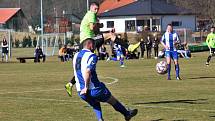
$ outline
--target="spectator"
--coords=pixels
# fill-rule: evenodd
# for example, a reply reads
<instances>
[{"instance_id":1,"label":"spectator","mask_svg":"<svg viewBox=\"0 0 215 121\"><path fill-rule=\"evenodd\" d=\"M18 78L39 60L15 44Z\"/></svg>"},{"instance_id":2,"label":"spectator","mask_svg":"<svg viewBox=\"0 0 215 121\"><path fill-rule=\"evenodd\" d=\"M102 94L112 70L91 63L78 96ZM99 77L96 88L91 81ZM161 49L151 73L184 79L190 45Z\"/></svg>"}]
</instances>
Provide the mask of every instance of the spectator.
<instances>
[{"instance_id":1,"label":"spectator","mask_svg":"<svg viewBox=\"0 0 215 121\"><path fill-rule=\"evenodd\" d=\"M151 52L152 46L152 42L150 38L150 36L148 36L146 42L147 56L147 58L151 58Z\"/></svg>"},{"instance_id":2,"label":"spectator","mask_svg":"<svg viewBox=\"0 0 215 121\"><path fill-rule=\"evenodd\" d=\"M103 44L99 49L99 54L100 60L105 60L105 56L107 59L109 56L109 55L106 50L106 48Z\"/></svg>"},{"instance_id":3,"label":"spectator","mask_svg":"<svg viewBox=\"0 0 215 121\"><path fill-rule=\"evenodd\" d=\"M145 47L145 43L143 39L141 38L140 44L141 54L141 58L144 59L144 55Z\"/></svg>"},{"instance_id":4,"label":"spectator","mask_svg":"<svg viewBox=\"0 0 215 121\"><path fill-rule=\"evenodd\" d=\"M62 62L66 61L66 57L65 59L67 50L67 45L64 45L64 46L60 48L59 53L59 58L61 59L61 63Z\"/></svg>"},{"instance_id":5,"label":"spectator","mask_svg":"<svg viewBox=\"0 0 215 121\"><path fill-rule=\"evenodd\" d=\"M2 62L4 59L4 55L6 58L6 62L8 62L8 43L5 36L3 37L2 46Z\"/></svg>"},{"instance_id":6,"label":"spectator","mask_svg":"<svg viewBox=\"0 0 215 121\"><path fill-rule=\"evenodd\" d=\"M44 59L43 60L44 63L45 61L45 55L43 53L42 48L41 50L40 46L37 46L35 50L35 62L40 62L40 58Z\"/></svg>"},{"instance_id":7,"label":"spectator","mask_svg":"<svg viewBox=\"0 0 215 121\"><path fill-rule=\"evenodd\" d=\"M159 43L161 42L156 38L158 37L155 37L153 42L154 54L155 57L153 58L157 59L158 57Z\"/></svg>"}]
</instances>

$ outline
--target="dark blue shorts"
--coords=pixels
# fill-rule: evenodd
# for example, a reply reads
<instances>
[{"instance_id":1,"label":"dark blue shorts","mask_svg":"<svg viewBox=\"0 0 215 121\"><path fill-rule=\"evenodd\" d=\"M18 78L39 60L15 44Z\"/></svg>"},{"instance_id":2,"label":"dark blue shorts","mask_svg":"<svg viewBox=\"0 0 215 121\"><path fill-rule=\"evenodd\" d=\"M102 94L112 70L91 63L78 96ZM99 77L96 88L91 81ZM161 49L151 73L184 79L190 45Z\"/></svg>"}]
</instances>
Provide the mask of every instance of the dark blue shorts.
<instances>
[{"instance_id":1,"label":"dark blue shorts","mask_svg":"<svg viewBox=\"0 0 215 121\"><path fill-rule=\"evenodd\" d=\"M177 51L166 51L165 54L166 57L169 57L175 60L178 60L178 55Z\"/></svg>"},{"instance_id":2,"label":"dark blue shorts","mask_svg":"<svg viewBox=\"0 0 215 121\"><path fill-rule=\"evenodd\" d=\"M106 87L104 83L101 83L99 87L97 87L94 89L88 90L87 94L85 95L80 95L80 92L78 92L78 94L81 98L87 102L94 100L100 102L106 102L110 99L111 95L111 92Z\"/></svg>"}]
</instances>

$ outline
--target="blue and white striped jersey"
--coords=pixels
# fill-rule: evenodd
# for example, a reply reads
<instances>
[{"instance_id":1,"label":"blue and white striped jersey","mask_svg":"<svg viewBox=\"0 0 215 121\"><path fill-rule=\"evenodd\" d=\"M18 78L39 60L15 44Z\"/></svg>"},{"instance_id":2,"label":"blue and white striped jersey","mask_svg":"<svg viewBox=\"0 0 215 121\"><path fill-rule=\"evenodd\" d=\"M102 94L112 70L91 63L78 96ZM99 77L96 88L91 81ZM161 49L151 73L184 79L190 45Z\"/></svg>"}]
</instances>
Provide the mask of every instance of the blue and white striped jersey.
<instances>
[{"instance_id":1,"label":"blue and white striped jersey","mask_svg":"<svg viewBox=\"0 0 215 121\"><path fill-rule=\"evenodd\" d=\"M75 54L73 60L73 64L74 74L76 82L76 87L77 91L81 91L85 86L85 73L87 69L90 69L91 73L90 81L89 85L89 89L93 89L100 86L100 81L98 79L96 72L96 65L98 60L96 54L92 53L90 50L86 49L82 49L81 51Z\"/></svg>"},{"instance_id":2,"label":"blue and white striped jersey","mask_svg":"<svg viewBox=\"0 0 215 121\"><path fill-rule=\"evenodd\" d=\"M166 49L166 51L176 51L177 50L175 46L175 43L178 42L179 42L179 38L177 33L173 32L171 32L173 33L165 32L161 39L162 42L170 48Z\"/></svg>"}]
</instances>

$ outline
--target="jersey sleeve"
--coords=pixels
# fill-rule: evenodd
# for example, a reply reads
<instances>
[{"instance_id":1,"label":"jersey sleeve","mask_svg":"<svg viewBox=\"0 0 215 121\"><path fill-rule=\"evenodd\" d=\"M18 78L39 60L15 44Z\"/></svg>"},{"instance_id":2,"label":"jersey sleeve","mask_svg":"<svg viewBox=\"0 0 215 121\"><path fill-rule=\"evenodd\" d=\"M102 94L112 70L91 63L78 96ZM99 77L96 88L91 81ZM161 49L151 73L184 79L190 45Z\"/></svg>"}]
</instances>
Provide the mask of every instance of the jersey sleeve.
<instances>
[{"instance_id":1,"label":"jersey sleeve","mask_svg":"<svg viewBox=\"0 0 215 121\"><path fill-rule=\"evenodd\" d=\"M164 34L161 39L160 42L166 43L165 42L165 34Z\"/></svg>"},{"instance_id":2,"label":"jersey sleeve","mask_svg":"<svg viewBox=\"0 0 215 121\"><path fill-rule=\"evenodd\" d=\"M94 54L90 56L87 63L87 68L91 70L89 71L95 71L97 62L98 60L97 56Z\"/></svg>"},{"instance_id":3,"label":"jersey sleeve","mask_svg":"<svg viewBox=\"0 0 215 121\"><path fill-rule=\"evenodd\" d=\"M92 13L90 13L88 17L88 22L91 23L96 23L96 14Z\"/></svg>"}]
</instances>

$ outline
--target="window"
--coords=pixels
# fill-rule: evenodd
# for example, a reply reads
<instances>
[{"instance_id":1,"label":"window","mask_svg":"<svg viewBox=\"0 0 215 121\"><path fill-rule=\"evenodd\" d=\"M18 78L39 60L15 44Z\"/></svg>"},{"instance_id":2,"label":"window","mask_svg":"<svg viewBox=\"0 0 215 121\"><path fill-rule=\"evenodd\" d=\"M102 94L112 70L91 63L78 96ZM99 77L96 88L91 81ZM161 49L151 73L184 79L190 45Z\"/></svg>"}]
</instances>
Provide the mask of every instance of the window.
<instances>
[{"instance_id":1,"label":"window","mask_svg":"<svg viewBox=\"0 0 215 121\"><path fill-rule=\"evenodd\" d=\"M172 26L177 26L175 27L179 26L182 26L182 22L180 21L173 21L172 24Z\"/></svg>"},{"instance_id":2,"label":"window","mask_svg":"<svg viewBox=\"0 0 215 121\"><path fill-rule=\"evenodd\" d=\"M114 21L107 21L107 28L114 28Z\"/></svg>"},{"instance_id":3,"label":"window","mask_svg":"<svg viewBox=\"0 0 215 121\"><path fill-rule=\"evenodd\" d=\"M125 21L125 30L128 31L135 31L135 20L129 20Z\"/></svg>"}]
</instances>

